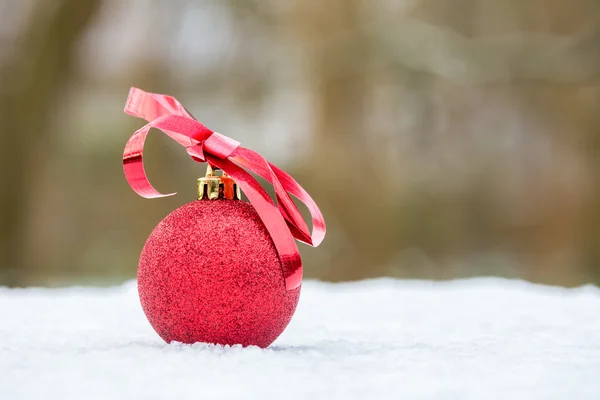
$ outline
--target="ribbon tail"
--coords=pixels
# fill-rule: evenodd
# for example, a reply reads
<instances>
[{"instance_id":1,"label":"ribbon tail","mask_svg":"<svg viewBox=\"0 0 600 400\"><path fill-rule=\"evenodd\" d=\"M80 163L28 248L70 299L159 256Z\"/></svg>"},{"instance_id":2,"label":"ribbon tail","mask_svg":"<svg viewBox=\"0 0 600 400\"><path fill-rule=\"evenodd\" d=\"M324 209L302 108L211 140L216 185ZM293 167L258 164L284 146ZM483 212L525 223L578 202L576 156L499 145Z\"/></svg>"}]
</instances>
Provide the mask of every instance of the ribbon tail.
<instances>
[{"instance_id":1,"label":"ribbon tail","mask_svg":"<svg viewBox=\"0 0 600 400\"><path fill-rule=\"evenodd\" d=\"M293 235L299 240L310 243L310 234L307 226L300 212L271 168L267 160L259 154L251 150L244 148L240 148L236 154L235 161L239 161L244 167L262 177L272 184L275 190L278 208L289 225L293 227L293 233L301 233Z\"/></svg>"},{"instance_id":2,"label":"ribbon tail","mask_svg":"<svg viewBox=\"0 0 600 400\"><path fill-rule=\"evenodd\" d=\"M265 179L273 185L277 196L279 210L284 217L295 238L302 242L315 247L321 243L325 235L326 227L323 215L311 196L286 172L267 161L259 154L246 148L241 147L237 149L232 158L235 163L260 176ZM308 209L311 215L313 225L311 234L299 210L289 196L288 192L300 200Z\"/></svg>"},{"instance_id":3,"label":"ribbon tail","mask_svg":"<svg viewBox=\"0 0 600 400\"><path fill-rule=\"evenodd\" d=\"M301 201L308 209L312 219L312 233L310 237L311 242L305 242L316 248L320 245L324 239L326 231L326 226L324 218L317 204L303 187L287 173L273 164L269 162L270 166L286 191L288 192Z\"/></svg>"},{"instance_id":4,"label":"ribbon tail","mask_svg":"<svg viewBox=\"0 0 600 400\"><path fill-rule=\"evenodd\" d=\"M271 198L255 178L242 168L227 158L221 159L207 154L207 161L222 170L235 180L256 210L268 231L273 241L278 253L281 262L285 285L287 290L293 290L301 285L302 277L302 264L300 255L295 241L281 213Z\"/></svg>"}]
</instances>

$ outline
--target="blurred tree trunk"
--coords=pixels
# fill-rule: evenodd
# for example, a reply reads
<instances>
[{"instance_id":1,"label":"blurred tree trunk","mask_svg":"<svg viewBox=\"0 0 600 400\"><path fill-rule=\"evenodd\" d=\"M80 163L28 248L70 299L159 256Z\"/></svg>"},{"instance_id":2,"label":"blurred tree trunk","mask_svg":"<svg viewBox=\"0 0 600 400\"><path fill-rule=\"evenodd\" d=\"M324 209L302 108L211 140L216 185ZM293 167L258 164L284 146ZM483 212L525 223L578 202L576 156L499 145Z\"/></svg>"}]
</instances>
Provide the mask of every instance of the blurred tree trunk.
<instances>
[{"instance_id":1,"label":"blurred tree trunk","mask_svg":"<svg viewBox=\"0 0 600 400\"><path fill-rule=\"evenodd\" d=\"M0 89L0 148L4 151L0 161L0 173L2 177L2 194L0 201L0 283L19 285L19 276L24 276L26 271L36 267L27 264L29 201L44 201L35 197L37 167L44 164L40 160L47 155L44 148L52 142L52 112L56 103L60 102L62 89L68 81L72 72L74 50L77 40L98 9L102 0L47 0L38 2L20 38L19 50L13 53L0 72L4 87Z\"/></svg>"}]
</instances>

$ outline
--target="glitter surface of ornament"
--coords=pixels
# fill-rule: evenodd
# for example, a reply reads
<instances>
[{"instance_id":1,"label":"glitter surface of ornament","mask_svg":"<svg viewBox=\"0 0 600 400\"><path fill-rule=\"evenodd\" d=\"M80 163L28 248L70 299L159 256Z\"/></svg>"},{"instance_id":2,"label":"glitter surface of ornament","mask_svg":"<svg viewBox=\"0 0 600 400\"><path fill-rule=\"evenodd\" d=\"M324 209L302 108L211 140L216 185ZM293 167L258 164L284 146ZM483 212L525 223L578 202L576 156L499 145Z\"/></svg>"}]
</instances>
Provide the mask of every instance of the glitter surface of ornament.
<instances>
[{"instance_id":1,"label":"glitter surface of ornament","mask_svg":"<svg viewBox=\"0 0 600 400\"><path fill-rule=\"evenodd\" d=\"M283 332L293 316L300 294L300 287L291 291L286 290L278 254L265 227L252 205L240 200L197 200L178 208L159 223L148 239L141 254L138 271L138 289L142 307L149 321L158 334L167 342L232 344L253 345L267 347Z\"/></svg>"}]
</instances>

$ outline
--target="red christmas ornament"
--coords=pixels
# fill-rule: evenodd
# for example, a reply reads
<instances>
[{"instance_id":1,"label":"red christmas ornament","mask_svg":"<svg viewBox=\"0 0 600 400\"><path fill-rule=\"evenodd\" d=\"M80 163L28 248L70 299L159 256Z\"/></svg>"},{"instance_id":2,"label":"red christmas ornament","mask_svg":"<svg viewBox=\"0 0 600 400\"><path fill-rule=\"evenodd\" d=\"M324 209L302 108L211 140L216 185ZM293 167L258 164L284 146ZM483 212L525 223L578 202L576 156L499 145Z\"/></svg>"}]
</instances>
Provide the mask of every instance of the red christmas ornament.
<instances>
[{"instance_id":1,"label":"red christmas ornament","mask_svg":"<svg viewBox=\"0 0 600 400\"><path fill-rule=\"evenodd\" d=\"M264 225L250 204L239 200L197 200L177 209L160 222L150 236L141 254L138 272L138 287L142 306L152 326L166 342L174 341L188 343L198 342L268 346L281 334L291 319L299 299L300 287L287 292L282 275L278 254Z\"/></svg>"},{"instance_id":2,"label":"red christmas ornament","mask_svg":"<svg viewBox=\"0 0 600 400\"><path fill-rule=\"evenodd\" d=\"M198 180L198 199L177 209L160 222L148 239L141 254L138 272L138 286L142 307L152 326L165 341L195 342L268 346L281 334L293 316L300 294L302 266L294 238L316 247L325 236L325 223L317 206L305 190L286 173L269 162L257 153L242 147L234 140L210 130L197 121L172 97L148 93L132 88L125 109L126 113L146 119L149 123L134 133L126 146L123 158L125 175L131 187L139 194L147 198L164 196L150 185L143 168L142 155L145 138L151 127L158 128L184 146L195 161L208 163L207 176ZM293 195L306 204L312 216L313 230L311 234L289 194ZM263 177L274 186L277 200L276 204L248 171ZM251 203L240 200L240 186ZM214 169L222 169L223 176L215 176Z\"/></svg>"}]
</instances>

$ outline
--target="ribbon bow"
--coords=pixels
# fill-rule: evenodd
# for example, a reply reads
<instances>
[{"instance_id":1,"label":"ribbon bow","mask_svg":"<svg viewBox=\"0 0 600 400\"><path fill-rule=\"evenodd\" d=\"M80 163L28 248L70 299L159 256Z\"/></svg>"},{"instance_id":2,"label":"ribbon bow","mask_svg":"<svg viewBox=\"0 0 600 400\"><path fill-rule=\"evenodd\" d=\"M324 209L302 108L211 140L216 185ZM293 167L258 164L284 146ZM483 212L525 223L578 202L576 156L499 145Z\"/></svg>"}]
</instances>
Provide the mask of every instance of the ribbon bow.
<instances>
[{"instance_id":1,"label":"ribbon bow","mask_svg":"<svg viewBox=\"0 0 600 400\"><path fill-rule=\"evenodd\" d=\"M322 243L326 230L324 219L317 205L307 192L288 174L268 161L258 153L243 147L235 140L211 130L199 122L173 97L145 92L136 88L131 88L125 107L125 113L147 120L148 124L136 131L126 144L123 156L123 163L126 179L133 190L142 197L154 198L174 195L176 193L164 194L157 191L150 183L144 169L142 156L145 140L150 129L157 128L186 148L187 153L197 162L206 162L222 170L235 180L256 210L268 230L280 257L286 288L290 290L297 288L302 282L302 265L295 239L315 247ZM312 235L289 194L293 195L306 205L312 217ZM273 185L276 195L277 205L252 175L248 171L260 176Z\"/></svg>"}]
</instances>

